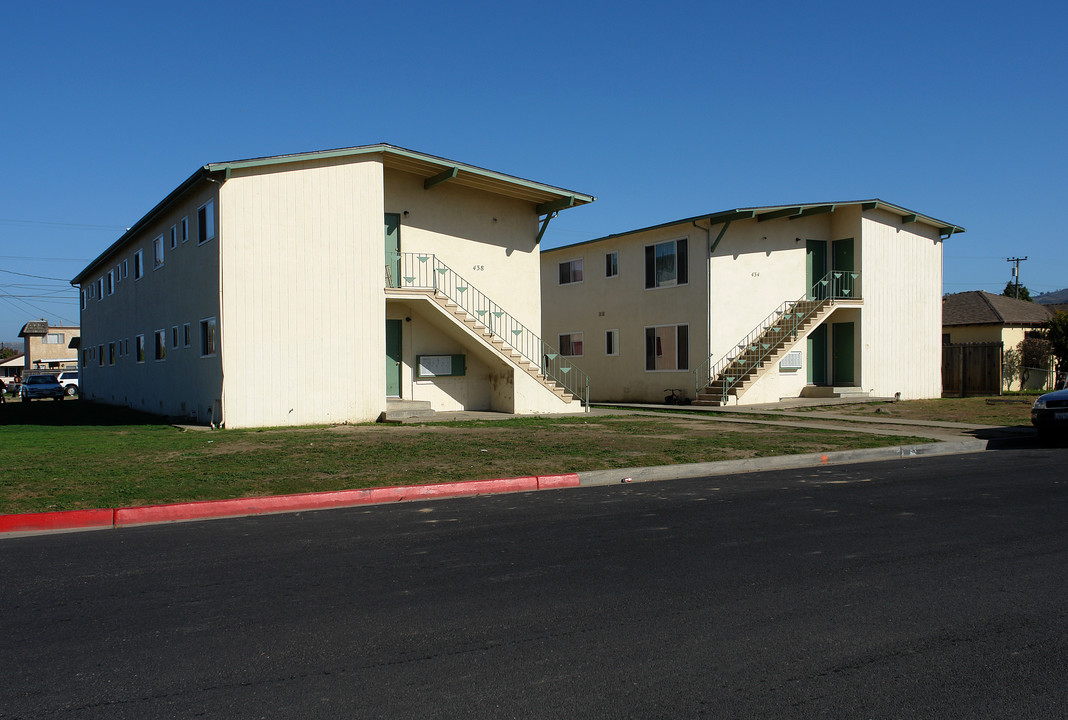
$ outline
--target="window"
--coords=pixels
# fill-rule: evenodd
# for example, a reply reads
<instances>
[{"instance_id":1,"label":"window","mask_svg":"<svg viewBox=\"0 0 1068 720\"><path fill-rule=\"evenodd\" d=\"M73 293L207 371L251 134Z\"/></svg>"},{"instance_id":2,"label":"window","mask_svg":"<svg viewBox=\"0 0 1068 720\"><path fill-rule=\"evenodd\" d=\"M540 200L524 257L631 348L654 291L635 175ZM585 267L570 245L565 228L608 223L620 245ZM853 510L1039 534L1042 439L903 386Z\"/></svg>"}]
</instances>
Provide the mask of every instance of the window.
<instances>
[{"instance_id":1,"label":"window","mask_svg":"<svg viewBox=\"0 0 1068 720\"><path fill-rule=\"evenodd\" d=\"M174 250L177 246L178 240L178 230L177 225L173 225L170 229L169 237L170 243L170 249Z\"/></svg>"},{"instance_id":2,"label":"window","mask_svg":"<svg viewBox=\"0 0 1068 720\"><path fill-rule=\"evenodd\" d=\"M559 342L560 354L564 356L578 357L583 355L583 333L581 332L559 335Z\"/></svg>"},{"instance_id":3,"label":"window","mask_svg":"<svg viewBox=\"0 0 1068 720\"><path fill-rule=\"evenodd\" d=\"M99 367L104 365L104 345L99 345L97 349L97 356Z\"/></svg>"},{"instance_id":4,"label":"window","mask_svg":"<svg viewBox=\"0 0 1068 720\"><path fill-rule=\"evenodd\" d=\"M154 269L161 267L164 263L164 253L163 236L161 235L154 240L153 245L153 251Z\"/></svg>"},{"instance_id":5,"label":"window","mask_svg":"<svg viewBox=\"0 0 1068 720\"><path fill-rule=\"evenodd\" d=\"M618 277L618 252L610 252L605 255L605 278Z\"/></svg>"},{"instance_id":6,"label":"window","mask_svg":"<svg viewBox=\"0 0 1068 720\"><path fill-rule=\"evenodd\" d=\"M646 289L688 284L687 262L687 239L679 239L645 247L645 285Z\"/></svg>"},{"instance_id":7,"label":"window","mask_svg":"<svg viewBox=\"0 0 1068 720\"><path fill-rule=\"evenodd\" d=\"M646 371L681 370L688 370L688 325L670 325L646 328Z\"/></svg>"},{"instance_id":8,"label":"window","mask_svg":"<svg viewBox=\"0 0 1068 720\"><path fill-rule=\"evenodd\" d=\"M187 348L191 346L191 332L189 323L185 323L182 330L183 334L183 347Z\"/></svg>"},{"instance_id":9,"label":"window","mask_svg":"<svg viewBox=\"0 0 1068 720\"><path fill-rule=\"evenodd\" d=\"M200 322L201 338L201 357L215 356L217 350L216 345L217 340L216 336L217 328L217 322L215 318L209 318Z\"/></svg>"},{"instance_id":10,"label":"window","mask_svg":"<svg viewBox=\"0 0 1068 720\"><path fill-rule=\"evenodd\" d=\"M96 281L96 296L98 300L102 300L104 296L103 291L103 279L101 278Z\"/></svg>"},{"instance_id":11,"label":"window","mask_svg":"<svg viewBox=\"0 0 1068 720\"><path fill-rule=\"evenodd\" d=\"M63 333L50 333L45 335L42 339L42 344L63 344L65 336Z\"/></svg>"},{"instance_id":12,"label":"window","mask_svg":"<svg viewBox=\"0 0 1068 720\"><path fill-rule=\"evenodd\" d=\"M109 271L107 275L107 280L106 285L107 291L107 295L111 295L114 293L115 281L115 275L114 271Z\"/></svg>"},{"instance_id":13,"label":"window","mask_svg":"<svg viewBox=\"0 0 1068 720\"><path fill-rule=\"evenodd\" d=\"M115 365L116 353L116 343L112 342L108 344L108 365Z\"/></svg>"},{"instance_id":14,"label":"window","mask_svg":"<svg viewBox=\"0 0 1068 720\"><path fill-rule=\"evenodd\" d=\"M166 354L166 331L161 329L156 331L154 334L154 359L157 361L165 360Z\"/></svg>"},{"instance_id":15,"label":"window","mask_svg":"<svg viewBox=\"0 0 1068 720\"><path fill-rule=\"evenodd\" d=\"M197 217L198 227L198 244L212 240L215 236L214 202L210 201L198 209Z\"/></svg>"},{"instance_id":16,"label":"window","mask_svg":"<svg viewBox=\"0 0 1068 720\"><path fill-rule=\"evenodd\" d=\"M128 275L128 260L124 259L119 266L119 280L125 279Z\"/></svg>"},{"instance_id":17,"label":"window","mask_svg":"<svg viewBox=\"0 0 1068 720\"><path fill-rule=\"evenodd\" d=\"M619 356L619 330L607 330L605 334L605 354L608 356Z\"/></svg>"},{"instance_id":18,"label":"window","mask_svg":"<svg viewBox=\"0 0 1068 720\"><path fill-rule=\"evenodd\" d=\"M559 263L559 284L563 285L582 282L583 278L583 258L572 260Z\"/></svg>"},{"instance_id":19,"label":"window","mask_svg":"<svg viewBox=\"0 0 1068 720\"><path fill-rule=\"evenodd\" d=\"M184 243L188 241L189 237L188 228L189 228L188 217L183 217L180 224L180 232L181 242Z\"/></svg>"},{"instance_id":20,"label":"window","mask_svg":"<svg viewBox=\"0 0 1068 720\"><path fill-rule=\"evenodd\" d=\"M136 362L141 363L145 362L145 346L144 335L139 335L135 337L135 344Z\"/></svg>"},{"instance_id":21,"label":"window","mask_svg":"<svg viewBox=\"0 0 1068 720\"><path fill-rule=\"evenodd\" d=\"M136 281L142 277L144 268L143 259L143 250L138 250L134 255L134 277Z\"/></svg>"},{"instance_id":22,"label":"window","mask_svg":"<svg viewBox=\"0 0 1068 720\"><path fill-rule=\"evenodd\" d=\"M171 348L178 348L179 344L179 331L178 326L173 326L171 333Z\"/></svg>"},{"instance_id":23,"label":"window","mask_svg":"<svg viewBox=\"0 0 1068 720\"><path fill-rule=\"evenodd\" d=\"M91 355L89 348L83 350L83 356L82 363L83 367L88 366Z\"/></svg>"},{"instance_id":24,"label":"window","mask_svg":"<svg viewBox=\"0 0 1068 720\"><path fill-rule=\"evenodd\" d=\"M86 309L87 300L88 296L88 290L84 289L81 292L81 308L82 310Z\"/></svg>"}]
</instances>

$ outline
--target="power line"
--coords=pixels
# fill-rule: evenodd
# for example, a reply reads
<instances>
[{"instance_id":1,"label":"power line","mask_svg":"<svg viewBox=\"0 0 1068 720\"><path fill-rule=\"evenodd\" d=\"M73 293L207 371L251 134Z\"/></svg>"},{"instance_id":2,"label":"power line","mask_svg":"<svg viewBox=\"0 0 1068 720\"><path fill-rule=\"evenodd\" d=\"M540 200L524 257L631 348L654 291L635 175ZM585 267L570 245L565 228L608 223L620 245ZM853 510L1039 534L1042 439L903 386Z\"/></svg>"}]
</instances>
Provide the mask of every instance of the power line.
<instances>
[{"instance_id":1,"label":"power line","mask_svg":"<svg viewBox=\"0 0 1068 720\"><path fill-rule=\"evenodd\" d=\"M9 219L0 218L0 223L25 224L47 226L76 228L81 229L120 230L129 230L124 226L100 225L77 223L66 223L45 221L31 220Z\"/></svg>"},{"instance_id":2,"label":"power line","mask_svg":"<svg viewBox=\"0 0 1068 720\"><path fill-rule=\"evenodd\" d=\"M8 270L0 269L0 272L2 272L25 277L29 277L38 279L51 280L62 282L69 282L69 279L49 277L17 272Z\"/></svg>"}]
</instances>

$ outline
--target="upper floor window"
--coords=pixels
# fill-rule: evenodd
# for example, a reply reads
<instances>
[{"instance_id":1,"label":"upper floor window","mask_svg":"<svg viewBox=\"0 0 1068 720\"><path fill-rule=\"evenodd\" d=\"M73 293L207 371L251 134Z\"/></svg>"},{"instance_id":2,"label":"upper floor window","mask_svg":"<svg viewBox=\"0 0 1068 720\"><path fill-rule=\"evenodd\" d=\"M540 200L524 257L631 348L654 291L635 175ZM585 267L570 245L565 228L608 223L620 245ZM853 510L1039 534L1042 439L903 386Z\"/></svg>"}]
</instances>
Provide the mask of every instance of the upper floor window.
<instances>
[{"instance_id":1,"label":"upper floor window","mask_svg":"<svg viewBox=\"0 0 1068 720\"><path fill-rule=\"evenodd\" d=\"M201 356L212 356L216 354L217 350L217 339L216 335L217 329L217 322L215 317L200 321L201 337Z\"/></svg>"},{"instance_id":2,"label":"upper floor window","mask_svg":"<svg viewBox=\"0 0 1068 720\"><path fill-rule=\"evenodd\" d=\"M198 243L203 243L213 239L215 236L215 226L214 201L209 201L198 209L197 217L198 227Z\"/></svg>"},{"instance_id":3,"label":"upper floor window","mask_svg":"<svg viewBox=\"0 0 1068 720\"><path fill-rule=\"evenodd\" d=\"M180 234L181 242L187 242L189 238L189 226L188 217L183 217L180 224Z\"/></svg>"},{"instance_id":4,"label":"upper floor window","mask_svg":"<svg viewBox=\"0 0 1068 720\"><path fill-rule=\"evenodd\" d=\"M135 336L135 358L136 362L141 363L145 362L145 339L143 334Z\"/></svg>"},{"instance_id":5,"label":"upper floor window","mask_svg":"<svg viewBox=\"0 0 1068 720\"><path fill-rule=\"evenodd\" d=\"M688 284L687 239L682 239L645 246L645 285L647 289Z\"/></svg>"},{"instance_id":6,"label":"upper floor window","mask_svg":"<svg viewBox=\"0 0 1068 720\"><path fill-rule=\"evenodd\" d=\"M104 296L103 291L103 279L101 278L96 281L96 295L98 300L102 300Z\"/></svg>"},{"instance_id":7,"label":"upper floor window","mask_svg":"<svg viewBox=\"0 0 1068 720\"><path fill-rule=\"evenodd\" d=\"M559 285L582 282L583 278L583 259L581 258L559 263Z\"/></svg>"},{"instance_id":8,"label":"upper floor window","mask_svg":"<svg viewBox=\"0 0 1068 720\"><path fill-rule=\"evenodd\" d=\"M605 277L608 278L615 277L619 275L618 266L618 252L610 252L605 255Z\"/></svg>"},{"instance_id":9,"label":"upper floor window","mask_svg":"<svg viewBox=\"0 0 1068 720\"><path fill-rule=\"evenodd\" d=\"M142 277L144 269L143 256L143 250L138 250L134 255L134 276L135 280L139 279Z\"/></svg>"},{"instance_id":10,"label":"upper floor window","mask_svg":"<svg viewBox=\"0 0 1068 720\"><path fill-rule=\"evenodd\" d=\"M164 251L163 236L161 235L154 240L153 245L153 251L154 269L158 268L164 264Z\"/></svg>"},{"instance_id":11,"label":"upper floor window","mask_svg":"<svg viewBox=\"0 0 1068 720\"><path fill-rule=\"evenodd\" d=\"M158 361L165 360L166 354L166 339L164 330L157 330L154 334L154 359Z\"/></svg>"},{"instance_id":12,"label":"upper floor window","mask_svg":"<svg viewBox=\"0 0 1068 720\"><path fill-rule=\"evenodd\" d=\"M178 242L178 229L177 225L173 225L170 229L169 239L170 243L170 249L176 249Z\"/></svg>"},{"instance_id":13,"label":"upper floor window","mask_svg":"<svg viewBox=\"0 0 1068 720\"><path fill-rule=\"evenodd\" d=\"M108 295L112 295L114 293L115 281L115 271L109 271L107 275L107 281L106 286Z\"/></svg>"},{"instance_id":14,"label":"upper floor window","mask_svg":"<svg viewBox=\"0 0 1068 720\"><path fill-rule=\"evenodd\" d=\"M65 335L62 333L47 333L42 339L42 344L64 344Z\"/></svg>"}]
</instances>

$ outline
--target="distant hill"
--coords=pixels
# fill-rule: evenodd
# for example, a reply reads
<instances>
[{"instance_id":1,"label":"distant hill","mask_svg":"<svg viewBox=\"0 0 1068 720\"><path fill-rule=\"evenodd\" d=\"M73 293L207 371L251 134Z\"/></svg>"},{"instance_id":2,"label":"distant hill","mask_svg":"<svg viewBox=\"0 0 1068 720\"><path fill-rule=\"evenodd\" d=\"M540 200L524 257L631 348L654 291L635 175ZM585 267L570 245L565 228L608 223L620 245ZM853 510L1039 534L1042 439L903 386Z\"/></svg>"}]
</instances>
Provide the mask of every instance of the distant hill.
<instances>
[{"instance_id":1,"label":"distant hill","mask_svg":"<svg viewBox=\"0 0 1068 720\"><path fill-rule=\"evenodd\" d=\"M1068 288L1031 296L1036 303L1048 305L1068 303Z\"/></svg>"}]
</instances>

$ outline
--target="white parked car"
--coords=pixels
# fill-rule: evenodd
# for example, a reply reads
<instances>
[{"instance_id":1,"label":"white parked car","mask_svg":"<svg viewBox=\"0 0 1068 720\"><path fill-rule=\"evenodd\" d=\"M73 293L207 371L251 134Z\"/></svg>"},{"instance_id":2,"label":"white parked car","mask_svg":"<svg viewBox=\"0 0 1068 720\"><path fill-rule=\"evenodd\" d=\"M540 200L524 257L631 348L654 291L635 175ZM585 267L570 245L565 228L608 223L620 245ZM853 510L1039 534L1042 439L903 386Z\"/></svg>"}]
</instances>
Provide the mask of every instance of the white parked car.
<instances>
[{"instance_id":1,"label":"white parked car","mask_svg":"<svg viewBox=\"0 0 1068 720\"><path fill-rule=\"evenodd\" d=\"M62 385L67 396L74 396L80 392L79 379L79 371L63 371L58 376L58 382Z\"/></svg>"}]
</instances>

